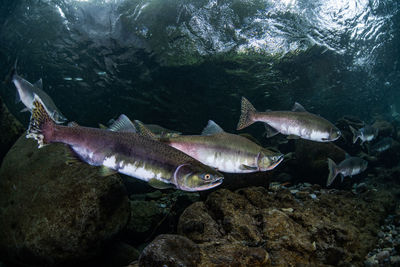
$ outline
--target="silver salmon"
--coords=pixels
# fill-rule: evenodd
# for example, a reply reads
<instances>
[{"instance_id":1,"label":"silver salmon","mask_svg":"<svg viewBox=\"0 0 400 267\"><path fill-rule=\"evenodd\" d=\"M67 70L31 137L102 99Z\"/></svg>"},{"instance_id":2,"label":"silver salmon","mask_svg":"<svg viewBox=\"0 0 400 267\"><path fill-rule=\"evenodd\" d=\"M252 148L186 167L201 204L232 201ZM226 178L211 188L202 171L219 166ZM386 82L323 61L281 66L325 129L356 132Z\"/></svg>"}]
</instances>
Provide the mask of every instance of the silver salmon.
<instances>
[{"instance_id":1,"label":"silver salmon","mask_svg":"<svg viewBox=\"0 0 400 267\"><path fill-rule=\"evenodd\" d=\"M43 91L42 79L38 80L34 85L17 74L16 67L17 62L16 61L14 67L12 71L12 80L17 90L18 95L17 96L17 102L20 101L27 107L21 111L31 111L33 107L34 95L36 94L41 99L44 106L51 118L57 123L63 123L67 121L67 118L62 114L53 101L49 95Z\"/></svg>"},{"instance_id":2,"label":"silver salmon","mask_svg":"<svg viewBox=\"0 0 400 267\"><path fill-rule=\"evenodd\" d=\"M321 142L327 142L336 140L341 136L341 132L337 127L327 120L317 115L307 112L300 104L296 102L293 111L276 111L258 112L246 98L242 97L241 108L241 114L237 128L238 131L258 121L263 122L267 125L267 137L275 136L273 135L280 133L290 136L288 138L299 138Z\"/></svg>"},{"instance_id":3,"label":"silver salmon","mask_svg":"<svg viewBox=\"0 0 400 267\"><path fill-rule=\"evenodd\" d=\"M160 141L182 151L203 163L207 165L215 168L220 171L230 173L247 173L271 170L281 163L283 159L283 154L271 151L262 147L245 137L225 132L222 128L217 125L214 121L210 120L207 126L203 131L202 135L184 135L167 138L161 138Z\"/></svg>"},{"instance_id":4,"label":"silver salmon","mask_svg":"<svg viewBox=\"0 0 400 267\"><path fill-rule=\"evenodd\" d=\"M353 135L353 143L354 145L357 141L357 139L360 139L361 141L361 145L365 142L369 142L376 138L378 134L378 129L373 127L369 125L367 125L357 130L350 125L349 126L349 127Z\"/></svg>"},{"instance_id":5,"label":"silver salmon","mask_svg":"<svg viewBox=\"0 0 400 267\"><path fill-rule=\"evenodd\" d=\"M347 155L346 154L346 159L341 162L337 165L336 164L332 159L328 158L328 163L329 173L326 185L330 186L335 179L338 174L342 175L341 176L341 182L343 182L343 178L347 176L351 177L358 174L362 172L367 168L368 162L358 157L351 157Z\"/></svg>"}]
</instances>

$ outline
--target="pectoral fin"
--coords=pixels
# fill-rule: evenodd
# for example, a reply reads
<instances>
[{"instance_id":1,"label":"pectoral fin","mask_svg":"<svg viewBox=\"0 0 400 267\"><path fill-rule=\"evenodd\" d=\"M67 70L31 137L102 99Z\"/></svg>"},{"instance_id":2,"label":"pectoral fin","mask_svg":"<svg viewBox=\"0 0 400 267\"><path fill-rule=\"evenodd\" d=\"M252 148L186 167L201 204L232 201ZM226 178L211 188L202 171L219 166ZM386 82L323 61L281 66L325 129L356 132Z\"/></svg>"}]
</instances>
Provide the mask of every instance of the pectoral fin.
<instances>
[{"instance_id":1,"label":"pectoral fin","mask_svg":"<svg viewBox=\"0 0 400 267\"><path fill-rule=\"evenodd\" d=\"M24 112L31 111L26 107L24 108L19 112Z\"/></svg>"},{"instance_id":2,"label":"pectoral fin","mask_svg":"<svg viewBox=\"0 0 400 267\"><path fill-rule=\"evenodd\" d=\"M301 137L294 135L291 135L287 136L287 139L298 139Z\"/></svg>"},{"instance_id":3,"label":"pectoral fin","mask_svg":"<svg viewBox=\"0 0 400 267\"><path fill-rule=\"evenodd\" d=\"M153 178L148 181L148 184L154 188L158 189L162 189L173 188L174 186L172 184L166 183L163 182L154 178Z\"/></svg>"},{"instance_id":4,"label":"pectoral fin","mask_svg":"<svg viewBox=\"0 0 400 267\"><path fill-rule=\"evenodd\" d=\"M259 168L250 166L243 164L238 167L242 170L256 170Z\"/></svg>"}]
</instances>

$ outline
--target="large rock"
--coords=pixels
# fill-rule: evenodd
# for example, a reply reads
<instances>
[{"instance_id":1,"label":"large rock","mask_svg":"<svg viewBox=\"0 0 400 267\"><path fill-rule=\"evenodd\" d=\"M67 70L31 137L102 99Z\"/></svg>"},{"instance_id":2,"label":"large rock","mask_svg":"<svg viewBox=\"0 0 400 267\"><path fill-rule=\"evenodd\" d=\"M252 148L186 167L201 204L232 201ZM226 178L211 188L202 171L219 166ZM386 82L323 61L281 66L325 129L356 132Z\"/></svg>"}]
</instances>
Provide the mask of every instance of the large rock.
<instances>
[{"instance_id":1,"label":"large rock","mask_svg":"<svg viewBox=\"0 0 400 267\"><path fill-rule=\"evenodd\" d=\"M92 257L99 254L104 245L126 226L129 215L129 202L123 185L118 176L99 177L98 167L93 167L79 162L67 165L66 158L69 148L61 144L51 144L39 150L35 141L22 136L11 149L4 159L0 172L0 256L4 261L30 265L70 265L76 262L90 261Z\"/></svg>"},{"instance_id":2,"label":"large rock","mask_svg":"<svg viewBox=\"0 0 400 267\"><path fill-rule=\"evenodd\" d=\"M140 256L139 261L139 266L164 266L177 267L181 266L192 267L198 266L200 259L200 250L197 244L187 238L183 236L177 235L165 235L167 234L159 236L154 240L145 248Z\"/></svg>"},{"instance_id":3,"label":"large rock","mask_svg":"<svg viewBox=\"0 0 400 267\"><path fill-rule=\"evenodd\" d=\"M141 244L145 240L149 240L158 234L165 233L171 233L175 232L179 217L188 206L199 200L200 197L198 192L187 192L179 190L170 191L170 190L162 191L157 190L153 192L145 194L134 194L130 195L131 216L128 224L124 232L124 235L130 238L130 242L136 244Z\"/></svg>"},{"instance_id":4,"label":"large rock","mask_svg":"<svg viewBox=\"0 0 400 267\"><path fill-rule=\"evenodd\" d=\"M24 129L21 123L9 112L7 108L0 97L0 130L1 128L0 137L0 163L7 152L12 146L22 133Z\"/></svg>"},{"instance_id":5,"label":"large rock","mask_svg":"<svg viewBox=\"0 0 400 267\"><path fill-rule=\"evenodd\" d=\"M351 266L362 266L365 257L370 249L375 246L381 221L395 205L394 196L386 191L370 191L356 196L346 191L328 191L323 189L314 191L316 198L309 197L299 199L287 189L282 188L274 192L269 191L261 187L250 187L232 192L225 189L221 189L210 194L205 202L197 202L187 208L180 218L178 228L178 233L187 237L199 245L202 257L197 266Z\"/></svg>"}]
</instances>

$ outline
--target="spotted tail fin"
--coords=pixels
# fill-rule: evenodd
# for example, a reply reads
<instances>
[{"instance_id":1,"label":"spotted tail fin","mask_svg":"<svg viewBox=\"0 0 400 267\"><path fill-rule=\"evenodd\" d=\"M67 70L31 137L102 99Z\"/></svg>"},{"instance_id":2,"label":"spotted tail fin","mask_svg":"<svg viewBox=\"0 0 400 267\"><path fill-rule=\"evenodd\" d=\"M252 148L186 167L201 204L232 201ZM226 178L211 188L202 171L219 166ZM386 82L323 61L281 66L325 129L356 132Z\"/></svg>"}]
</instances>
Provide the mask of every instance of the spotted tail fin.
<instances>
[{"instance_id":1,"label":"spotted tail fin","mask_svg":"<svg viewBox=\"0 0 400 267\"><path fill-rule=\"evenodd\" d=\"M54 128L55 123L51 118L42 101L35 93L33 104L33 107L30 121L29 126L26 137L28 138L32 138L38 141L39 148L43 147L45 144L49 143L50 138Z\"/></svg>"},{"instance_id":2,"label":"spotted tail fin","mask_svg":"<svg viewBox=\"0 0 400 267\"><path fill-rule=\"evenodd\" d=\"M252 104L244 97L242 97L241 106L241 115L237 126L237 130L240 130L254 123L254 122L252 119L253 114L257 111L256 110Z\"/></svg>"}]
</instances>

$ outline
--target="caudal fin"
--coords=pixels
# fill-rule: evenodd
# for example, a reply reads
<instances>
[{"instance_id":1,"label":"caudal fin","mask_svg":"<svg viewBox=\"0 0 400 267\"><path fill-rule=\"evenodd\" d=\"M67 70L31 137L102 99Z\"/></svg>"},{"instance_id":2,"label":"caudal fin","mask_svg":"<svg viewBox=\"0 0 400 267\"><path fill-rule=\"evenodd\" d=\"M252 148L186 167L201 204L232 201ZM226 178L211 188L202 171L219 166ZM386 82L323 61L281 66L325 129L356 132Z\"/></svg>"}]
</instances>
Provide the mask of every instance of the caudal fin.
<instances>
[{"instance_id":1,"label":"caudal fin","mask_svg":"<svg viewBox=\"0 0 400 267\"><path fill-rule=\"evenodd\" d=\"M353 143L354 145L359 137L358 131L351 126L349 124L349 127L353 135Z\"/></svg>"},{"instance_id":2,"label":"caudal fin","mask_svg":"<svg viewBox=\"0 0 400 267\"><path fill-rule=\"evenodd\" d=\"M337 166L335 162L332 159L328 158L328 163L329 173L327 181L326 186L330 186L332 184L336 177L338 173L337 170Z\"/></svg>"},{"instance_id":3,"label":"caudal fin","mask_svg":"<svg viewBox=\"0 0 400 267\"><path fill-rule=\"evenodd\" d=\"M32 138L38 141L39 149L49 142L55 124L48 113L41 99L35 94L33 103L33 107L30 121L29 126L26 137L28 138Z\"/></svg>"},{"instance_id":4,"label":"caudal fin","mask_svg":"<svg viewBox=\"0 0 400 267\"><path fill-rule=\"evenodd\" d=\"M250 102L244 97L242 97L241 104L241 115L237 126L237 130L240 130L254 123L252 117L256 110Z\"/></svg>"},{"instance_id":5,"label":"caudal fin","mask_svg":"<svg viewBox=\"0 0 400 267\"><path fill-rule=\"evenodd\" d=\"M18 57L15 61L14 65L10 70L6 76L3 82L5 84L6 84L12 81L15 74L16 76L17 74L17 67Z\"/></svg>"}]
</instances>

